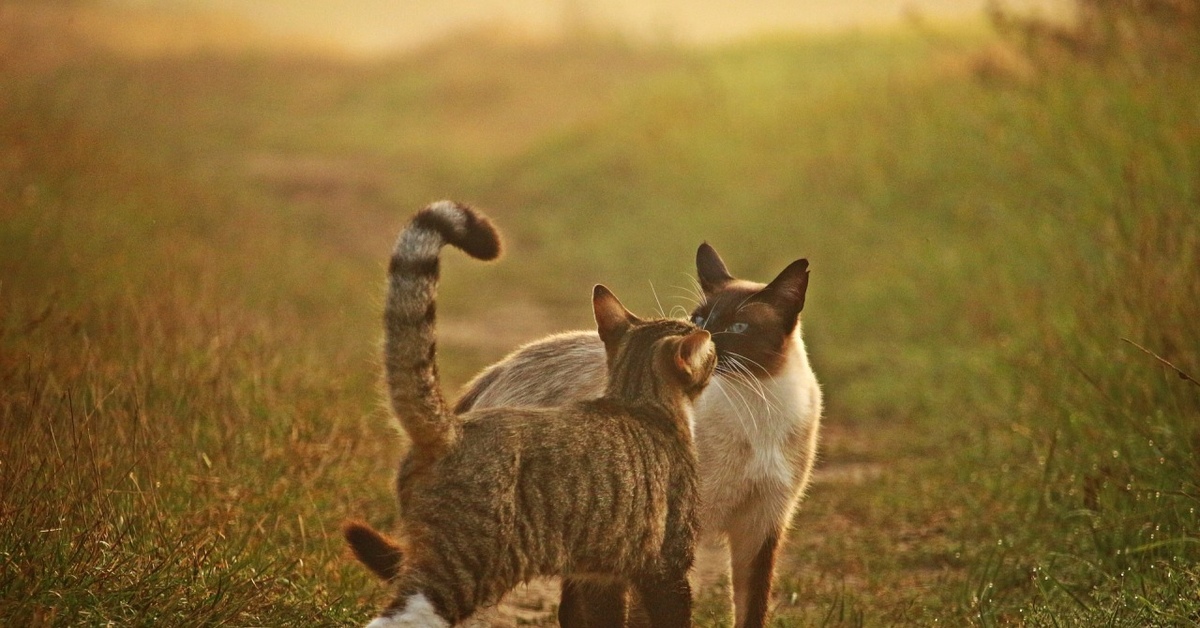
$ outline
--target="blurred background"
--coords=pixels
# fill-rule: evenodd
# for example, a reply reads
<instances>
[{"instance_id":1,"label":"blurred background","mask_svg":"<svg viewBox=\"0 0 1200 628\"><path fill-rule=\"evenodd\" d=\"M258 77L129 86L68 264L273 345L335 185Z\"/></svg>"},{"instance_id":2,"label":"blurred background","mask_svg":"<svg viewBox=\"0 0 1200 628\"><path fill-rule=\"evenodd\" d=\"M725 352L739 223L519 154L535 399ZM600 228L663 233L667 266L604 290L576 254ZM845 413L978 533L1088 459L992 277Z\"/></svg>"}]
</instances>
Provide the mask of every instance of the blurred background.
<instances>
[{"instance_id":1,"label":"blurred background","mask_svg":"<svg viewBox=\"0 0 1200 628\"><path fill-rule=\"evenodd\" d=\"M802 328L828 403L817 481L800 509L778 568L776 625L1094 625L1188 625L1200 614L1200 4L1193 0L1064 0L1057 2L582 2L478 3L2 0L0 19L0 623L16 625L360 625L388 596L344 551L338 525L351 516L394 527L393 469L404 445L380 403L378 350L385 261L396 233L412 213L433 199L454 198L486 209L505 232L509 253L493 265L446 253L439 307L440 365L448 397L478 369L543 333L592 325L587 297L594 282L607 283L636 313L680 315L692 307L695 246L710 241L738 276L765 282L799 256L813 264ZM523 591L496 616L497 625L550 624L555 602L552 587ZM698 591L697 624L729 626L727 583Z\"/></svg>"},{"instance_id":2,"label":"blurred background","mask_svg":"<svg viewBox=\"0 0 1200 628\"><path fill-rule=\"evenodd\" d=\"M152 10L175 15L217 15L243 20L266 34L315 44L320 43L360 53L377 53L411 49L465 30L481 28L527 37L554 38L579 29L602 31L646 42L696 44L718 44L770 33L831 31L892 26L906 17L925 16L940 20L978 21L988 3L984 0L812 0L808 2L765 0L749 3L718 0L683 2L674 0L595 2L584 0L539 0L528 2L489 0L464 4L450 4L428 0L356 0L343 2L328 0L239 2L232 0L111 0L111 5L142 11ZM1019 11L1061 15L1070 11L1070 3L1063 0L1015 0L1005 5Z\"/></svg>"}]
</instances>

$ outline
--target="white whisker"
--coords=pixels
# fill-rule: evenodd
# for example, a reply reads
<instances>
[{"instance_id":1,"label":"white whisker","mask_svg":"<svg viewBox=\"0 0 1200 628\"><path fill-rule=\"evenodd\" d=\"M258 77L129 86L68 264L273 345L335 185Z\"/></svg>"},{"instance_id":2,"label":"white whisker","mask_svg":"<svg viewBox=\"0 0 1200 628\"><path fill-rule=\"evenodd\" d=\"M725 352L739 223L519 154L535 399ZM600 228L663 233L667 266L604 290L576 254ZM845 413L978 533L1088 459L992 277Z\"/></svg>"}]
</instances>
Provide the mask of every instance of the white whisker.
<instances>
[{"instance_id":1,"label":"white whisker","mask_svg":"<svg viewBox=\"0 0 1200 628\"><path fill-rule=\"evenodd\" d=\"M781 410L777 402L781 402L773 392L766 389L763 384L742 362L739 358L746 359L738 354L727 354L729 363L738 370L738 379L744 382L744 385L752 391L762 402L768 414L769 415ZM775 398L775 403L767 397L768 394Z\"/></svg>"},{"instance_id":2,"label":"white whisker","mask_svg":"<svg viewBox=\"0 0 1200 628\"><path fill-rule=\"evenodd\" d=\"M683 292L684 294L674 297L688 302L694 306L692 307L697 307L705 301L703 294L696 289L689 288L685 286L672 285L671 287Z\"/></svg>"},{"instance_id":3,"label":"white whisker","mask_svg":"<svg viewBox=\"0 0 1200 628\"><path fill-rule=\"evenodd\" d=\"M762 389L760 384L747 367L738 360L731 357L729 360L730 365L734 368L737 378L747 388L766 403L768 402Z\"/></svg>"},{"instance_id":4,"label":"white whisker","mask_svg":"<svg viewBox=\"0 0 1200 628\"><path fill-rule=\"evenodd\" d=\"M782 407L788 405L784 400L780 399L778 391L775 391L774 387L770 387L760 379L748 372L749 377L754 378L754 382L756 386L761 392L764 401L772 411L782 411ZM767 399L767 395L770 395L770 399Z\"/></svg>"},{"instance_id":5,"label":"white whisker","mask_svg":"<svg viewBox=\"0 0 1200 628\"><path fill-rule=\"evenodd\" d=\"M692 287L692 293L696 295L698 301L703 302L705 299L705 293L698 279L691 274L683 273L685 277L690 283Z\"/></svg>"},{"instance_id":6,"label":"white whisker","mask_svg":"<svg viewBox=\"0 0 1200 628\"><path fill-rule=\"evenodd\" d=\"M757 431L758 428L756 416L747 397L742 393L741 389L742 387L734 385L733 390L740 398L753 427ZM731 378L731 384L734 383L733 378Z\"/></svg>"},{"instance_id":7,"label":"white whisker","mask_svg":"<svg viewBox=\"0 0 1200 628\"><path fill-rule=\"evenodd\" d=\"M663 309L662 303L660 301L653 283L652 281L649 281L652 293L655 299L658 306L658 311L661 318L667 318L667 316Z\"/></svg>"},{"instance_id":8,"label":"white whisker","mask_svg":"<svg viewBox=\"0 0 1200 628\"><path fill-rule=\"evenodd\" d=\"M761 369L765 373L769 373L768 369L760 363L741 354L734 352L726 352L726 355L736 358L740 361L748 362L748 363Z\"/></svg>"},{"instance_id":9,"label":"white whisker","mask_svg":"<svg viewBox=\"0 0 1200 628\"><path fill-rule=\"evenodd\" d=\"M722 394L731 408L735 406L732 400L726 392L723 383L722 378L716 377L711 380L711 385L715 386L716 390ZM739 413L734 413L743 429L745 429L745 422L743 418Z\"/></svg>"}]
</instances>

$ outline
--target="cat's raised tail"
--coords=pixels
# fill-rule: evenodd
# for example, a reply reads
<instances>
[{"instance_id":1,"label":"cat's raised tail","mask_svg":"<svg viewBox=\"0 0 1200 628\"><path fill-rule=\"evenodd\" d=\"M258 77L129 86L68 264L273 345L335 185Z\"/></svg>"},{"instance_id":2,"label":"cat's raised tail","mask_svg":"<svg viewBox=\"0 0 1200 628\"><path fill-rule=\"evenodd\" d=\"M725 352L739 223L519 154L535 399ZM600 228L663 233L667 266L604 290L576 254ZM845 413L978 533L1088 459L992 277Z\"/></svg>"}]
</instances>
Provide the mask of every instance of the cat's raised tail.
<instances>
[{"instance_id":1,"label":"cat's raised tail","mask_svg":"<svg viewBox=\"0 0 1200 628\"><path fill-rule=\"evenodd\" d=\"M436 460L456 439L458 425L442 394L436 364L436 291L439 279L440 251L444 245L451 244L477 259L490 260L500 256L501 244L497 230L485 215L464 205L449 201L438 201L417 213L399 235L389 263L389 287L384 311L385 333L384 359L389 399L395 415L412 440L415 454Z\"/></svg>"}]
</instances>

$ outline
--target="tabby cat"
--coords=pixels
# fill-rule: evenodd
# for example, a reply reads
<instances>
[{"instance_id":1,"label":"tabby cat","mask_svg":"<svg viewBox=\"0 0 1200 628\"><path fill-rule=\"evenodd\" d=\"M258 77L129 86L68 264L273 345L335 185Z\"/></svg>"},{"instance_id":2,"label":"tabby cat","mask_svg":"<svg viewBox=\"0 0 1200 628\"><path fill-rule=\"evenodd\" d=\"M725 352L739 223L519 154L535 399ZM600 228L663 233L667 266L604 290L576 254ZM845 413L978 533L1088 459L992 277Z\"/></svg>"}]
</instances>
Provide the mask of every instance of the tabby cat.
<instances>
[{"instance_id":1,"label":"tabby cat","mask_svg":"<svg viewBox=\"0 0 1200 628\"><path fill-rule=\"evenodd\" d=\"M692 323L668 319L644 320L635 317L602 285L593 290L593 308L609 382L597 398L555 408L491 408L454 415L443 400L435 363L435 299L441 246L449 243L482 260L499 254L499 237L484 215L462 205L440 201L419 212L400 235L389 265L389 289L385 307L385 371L391 406L413 443L397 478L402 525L399 542L391 541L364 524L352 523L345 530L348 542L363 563L395 586L395 599L369 627L451 626L496 602L513 587L536 576L561 575L579 582L620 583L638 592L653 626L690 626L691 595L687 575L692 563L697 527L697 479L690 406L709 382L717 360L712 336Z\"/></svg>"},{"instance_id":2,"label":"tabby cat","mask_svg":"<svg viewBox=\"0 0 1200 628\"><path fill-rule=\"evenodd\" d=\"M808 486L816 452L823 398L804 346L799 317L805 301L809 275L807 260L793 261L767 285L734 278L717 252L705 242L697 250L696 263L702 299L690 316L693 323L712 332L719 359L715 378L695 403L696 442L699 456L702 540L728 543L737 627L754 628L766 625L776 552L796 506ZM598 394L605 384L605 350L593 332L574 332L552 336L525 346L483 371L467 385L454 410L462 413L497 406L546 406ZM560 624L574 628L621 626L627 610L621 587L584 587L567 579L559 612Z\"/></svg>"}]
</instances>

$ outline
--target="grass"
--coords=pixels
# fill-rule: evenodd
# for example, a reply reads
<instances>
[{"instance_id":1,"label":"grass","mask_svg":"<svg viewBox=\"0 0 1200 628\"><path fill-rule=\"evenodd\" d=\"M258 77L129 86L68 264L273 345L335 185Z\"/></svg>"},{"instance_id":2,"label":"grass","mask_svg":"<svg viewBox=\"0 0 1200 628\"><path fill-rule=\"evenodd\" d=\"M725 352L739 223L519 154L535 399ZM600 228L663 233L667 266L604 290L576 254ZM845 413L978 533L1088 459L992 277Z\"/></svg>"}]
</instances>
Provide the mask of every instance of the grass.
<instances>
[{"instance_id":1,"label":"grass","mask_svg":"<svg viewBox=\"0 0 1200 628\"><path fill-rule=\"evenodd\" d=\"M1200 78L1189 60L1160 73L1012 49L988 34L921 31L764 40L705 52L644 48L601 39L538 45L486 40L370 62L254 50L123 57L11 12L0 24L12 40L50 43L6 49L0 79L0 617L12 625L360 624L386 595L343 551L337 529L349 515L392 523L391 473L400 452L376 388L382 261L397 228L421 204L447 195L488 207L509 237L508 258L486 267L448 255L442 296L443 370L451 388L522 340L590 322L585 293L605 281L637 312L681 307L695 245L709 239L738 274L765 280L797 256L814 263L804 328L829 402L821 466L828 472L803 504L779 567L777 625L1186 625L1200 622L1200 387L1176 373L1200 379ZM697 606L700 626L727 625L720 594L708 592Z\"/></svg>"}]
</instances>

